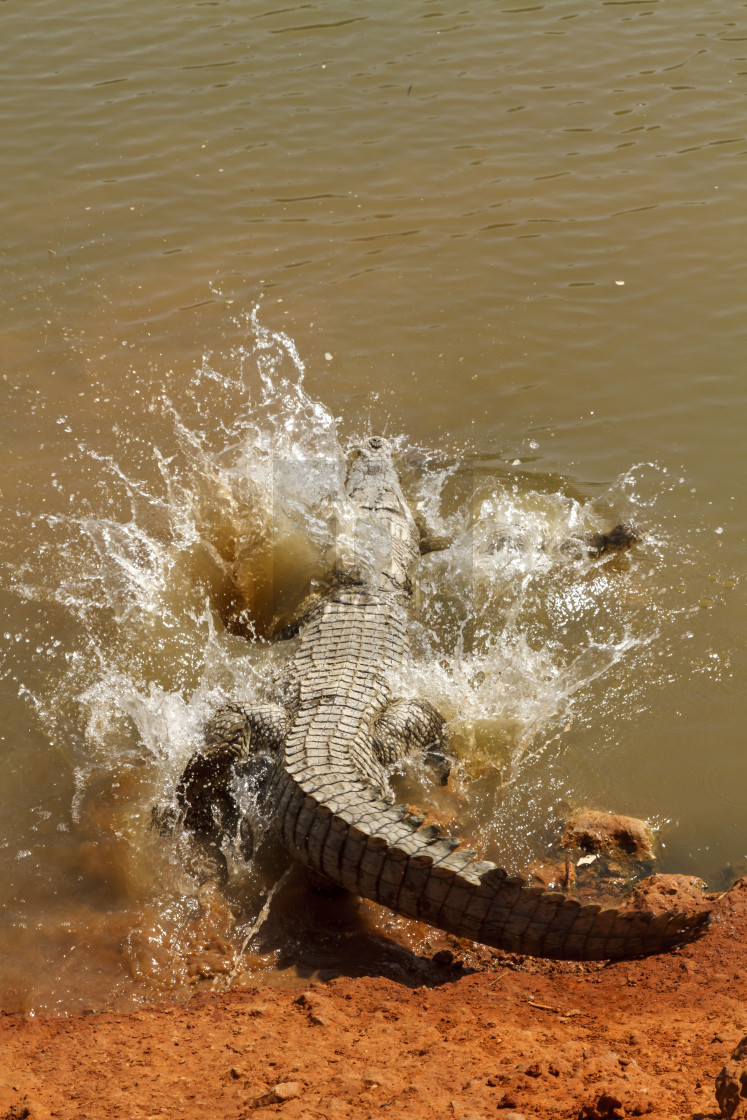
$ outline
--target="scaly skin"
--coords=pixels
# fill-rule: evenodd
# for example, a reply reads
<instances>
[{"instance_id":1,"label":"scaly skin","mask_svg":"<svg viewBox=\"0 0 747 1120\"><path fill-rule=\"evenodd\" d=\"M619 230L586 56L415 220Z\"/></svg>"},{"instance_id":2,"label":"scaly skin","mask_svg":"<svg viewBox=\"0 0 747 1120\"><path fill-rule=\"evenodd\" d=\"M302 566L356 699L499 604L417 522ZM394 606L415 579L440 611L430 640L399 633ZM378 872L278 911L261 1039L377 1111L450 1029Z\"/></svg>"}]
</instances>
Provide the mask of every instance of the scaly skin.
<instances>
[{"instance_id":1,"label":"scaly skin","mask_svg":"<svg viewBox=\"0 0 747 1120\"><path fill-rule=\"evenodd\" d=\"M235 764L270 749L276 759L266 798L275 831L293 857L336 884L410 918L501 949L548 958L590 960L625 958L664 951L700 935L709 913L653 912L587 905L513 877L423 822L423 818L382 798L385 765L415 750L445 778L448 768L443 751L443 720L430 704L393 700L387 674L407 662L406 613L410 569L420 549L417 529L403 497L387 443L374 436L365 442L350 470L347 490L363 531L374 534L370 545L378 561L366 575L342 564L336 581L303 622L300 643L288 668L282 705L230 705L218 712L207 728L206 746L187 766L178 791L187 827L197 832L218 834L238 822L229 791Z\"/></svg>"}]
</instances>

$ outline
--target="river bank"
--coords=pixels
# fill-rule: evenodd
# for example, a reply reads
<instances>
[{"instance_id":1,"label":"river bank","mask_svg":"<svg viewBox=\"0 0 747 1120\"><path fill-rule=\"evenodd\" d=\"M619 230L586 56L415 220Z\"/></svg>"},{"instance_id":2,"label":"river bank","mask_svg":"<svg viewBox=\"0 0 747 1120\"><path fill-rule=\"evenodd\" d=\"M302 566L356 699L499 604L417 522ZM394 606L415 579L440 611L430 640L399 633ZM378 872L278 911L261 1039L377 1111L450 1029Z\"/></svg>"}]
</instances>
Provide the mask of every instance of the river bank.
<instances>
[{"instance_id":1,"label":"river bank","mask_svg":"<svg viewBox=\"0 0 747 1120\"><path fill-rule=\"evenodd\" d=\"M496 1115L500 1120L647 1116L654 1120L705 1120L719 1116L713 1080L747 1030L747 1007L742 984L747 971L747 877L718 899L710 929L699 942L659 957L604 965L537 961L443 939L424 985L422 964L400 983L379 977L343 977L284 990L252 989L222 994L198 993L188 1004L158 1004L133 1012L57 1017L4 1014L0 1019L0 1114L5 1120L127 1117L282 1117L286 1120L336 1120L343 1117L405 1116L419 1120L452 1117L470 1120Z\"/></svg>"}]
</instances>

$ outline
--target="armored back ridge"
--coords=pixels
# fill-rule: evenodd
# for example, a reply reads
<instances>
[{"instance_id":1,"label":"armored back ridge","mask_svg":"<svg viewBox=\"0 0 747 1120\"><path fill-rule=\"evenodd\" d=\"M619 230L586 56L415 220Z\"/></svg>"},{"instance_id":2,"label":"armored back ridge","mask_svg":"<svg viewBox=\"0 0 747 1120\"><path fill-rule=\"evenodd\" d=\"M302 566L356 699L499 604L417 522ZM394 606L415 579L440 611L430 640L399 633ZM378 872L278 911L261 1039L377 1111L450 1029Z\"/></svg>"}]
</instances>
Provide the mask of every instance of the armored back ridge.
<instances>
[{"instance_id":1,"label":"armored back ridge","mask_svg":"<svg viewBox=\"0 0 747 1120\"><path fill-rule=\"evenodd\" d=\"M629 910L586 904L511 876L435 828L424 826L424 818L383 797L385 767L407 755L416 754L445 780L448 772L443 719L429 702L393 698L389 672L407 660L406 615L410 570L419 551L419 533L402 493L387 441L373 436L362 444L348 471L347 491L360 529L366 533L376 561L371 571L358 571L354 558L342 557L331 586L302 620L299 643L286 670L280 703L251 706L235 704L220 710L207 728L205 746L189 763L177 789L187 829L217 836L238 823L238 813L230 792L234 767L261 750L271 751L274 761L266 798L275 831L292 856L334 883L409 917L498 948L542 957L591 960L637 956L669 949L698 935L708 922L707 912Z\"/></svg>"}]
</instances>

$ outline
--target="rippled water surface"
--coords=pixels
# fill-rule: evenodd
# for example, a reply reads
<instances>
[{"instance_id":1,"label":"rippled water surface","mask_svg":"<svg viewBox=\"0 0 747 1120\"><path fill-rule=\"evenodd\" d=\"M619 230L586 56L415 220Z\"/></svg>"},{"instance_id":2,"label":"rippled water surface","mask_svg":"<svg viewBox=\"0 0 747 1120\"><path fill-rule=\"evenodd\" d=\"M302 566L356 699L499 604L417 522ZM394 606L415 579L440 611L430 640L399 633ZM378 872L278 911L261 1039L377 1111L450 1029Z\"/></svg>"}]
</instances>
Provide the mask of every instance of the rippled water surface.
<instances>
[{"instance_id":1,"label":"rippled water surface","mask_svg":"<svg viewBox=\"0 0 747 1120\"><path fill-rule=\"evenodd\" d=\"M733 0L700 5L648 0L553 0L553 4L293 3L274 8L242 0L131 1L102 8L89 0L0 2L2 186L2 534L0 956L0 1004L63 1011L190 993L199 984L277 983L298 972L401 967L381 929L283 879L260 935L254 932L283 867L234 864L227 892L197 887L173 842L148 830L151 805L168 798L210 712L226 697L255 698L282 661L282 648L265 640L274 619L290 617L345 528L344 453L369 430L393 438L408 498L456 542L423 561L417 573L411 638L415 661L400 687L432 698L447 716L460 760L454 795L462 827L514 871L545 853L566 805L646 816L657 827L661 869L699 874L716 890L746 868L744 512L747 5ZM562 546L627 518L646 534L630 556L594 561Z\"/></svg>"}]
</instances>

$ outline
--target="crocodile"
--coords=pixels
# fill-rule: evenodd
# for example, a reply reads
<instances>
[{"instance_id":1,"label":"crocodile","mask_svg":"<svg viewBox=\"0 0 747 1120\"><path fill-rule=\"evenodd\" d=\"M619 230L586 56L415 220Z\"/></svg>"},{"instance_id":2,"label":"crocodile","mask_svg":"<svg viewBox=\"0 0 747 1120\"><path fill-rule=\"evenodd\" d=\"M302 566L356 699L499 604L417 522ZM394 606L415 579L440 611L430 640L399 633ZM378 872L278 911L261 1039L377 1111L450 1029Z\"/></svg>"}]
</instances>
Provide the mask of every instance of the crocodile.
<instances>
[{"instance_id":1,"label":"crocodile","mask_svg":"<svg viewBox=\"0 0 747 1120\"><path fill-rule=\"evenodd\" d=\"M359 532L366 533L370 568L363 572L352 558L340 560L330 585L301 619L297 643L278 688L277 702L252 705L228 703L207 724L204 744L190 759L176 789L184 827L194 835L218 840L241 823L234 792L237 770L262 756L268 761L263 793L271 830L293 857L327 881L399 913L455 935L524 955L569 960L601 960L633 957L665 951L697 937L706 926L710 912L609 907L583 902L510 874L429 823L423 815L384 796L386 769L406 756L419 756L445 784L450 768L443 717L430 702L392 696L391 673L408 663L407 606L411 590L410 572L420 552L420 533L403 495L389 442L375 435L364 441L350 463L346 487Z\"/></svg>"}]
</instances>

